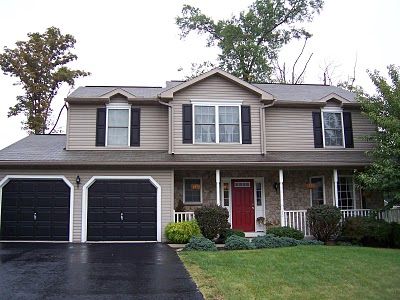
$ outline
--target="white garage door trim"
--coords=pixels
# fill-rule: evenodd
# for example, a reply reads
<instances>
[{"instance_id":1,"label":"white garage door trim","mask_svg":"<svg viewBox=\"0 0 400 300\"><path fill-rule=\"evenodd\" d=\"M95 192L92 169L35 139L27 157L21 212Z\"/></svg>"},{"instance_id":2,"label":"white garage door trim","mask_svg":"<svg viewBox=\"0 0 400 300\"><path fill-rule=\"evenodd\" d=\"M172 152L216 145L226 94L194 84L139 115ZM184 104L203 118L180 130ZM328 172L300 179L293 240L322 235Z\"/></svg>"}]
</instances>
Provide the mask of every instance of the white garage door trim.
<instances>
[{"instance_id":1,"label":"white garage door trim","mask_svg":"<svg viewBox=\"0 0 400 300\"><path fill-rule=\"evenodd\" d=\"M2 198L2 194L3 188L10 180L17 179L39 179L58 180L62 179L66 185L70 188L70 208L69 231L69 242L73 242L73 217L74 191L74 187L71 183L65 176L61 175L6 175L0 182L0 227L1 225L1 218ZM14 241L17 242L22 242L20 241Z\"/></svg>"},{"instance_id":2,"label":"white garage door trim","mask_svg":"<svg viewBox=\"0 0 400 300\"><path fill-rule=\"evenodd\" d=\"M82 225L81 238L81 242L87 242L87 224L88 202L88 190L93 183L97 180L148 180L157 188L157 242L162 242L161 241L161 187L155 179L151 176L94 176L83 186L82 195ZM139 241L142 242L156 242L156 241ZM128 242L138 242L136 241L125 241Z\"/></svg>"}]
</instances>

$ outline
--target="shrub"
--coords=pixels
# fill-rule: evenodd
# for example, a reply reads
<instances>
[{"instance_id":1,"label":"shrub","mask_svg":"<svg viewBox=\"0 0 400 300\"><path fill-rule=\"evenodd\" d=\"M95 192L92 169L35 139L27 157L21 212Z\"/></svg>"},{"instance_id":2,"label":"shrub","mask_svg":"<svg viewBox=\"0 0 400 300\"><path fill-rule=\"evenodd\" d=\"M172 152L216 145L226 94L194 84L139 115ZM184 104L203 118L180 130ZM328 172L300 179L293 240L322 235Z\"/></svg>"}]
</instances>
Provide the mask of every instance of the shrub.
<instances>
[{"instance_id":1,"label":"shrub","mask_svg":"<svg viewBox=\"0 0 400 300\"><path fill-rule=\"evenodd\" d=\"M186 251L216 251L217 249L215 243L208 239L204 237L199 237L195 236L191 238L188 244L187 243L183 250Z\"/></svg>"},{"instance_id":2,"label":"shrub","mask_svg":"<svg viewBox=\"0 0 400 300\"><path fill-rule=\"evenodd\" d=\"M343 241L347 241L354 244L358 244L366 246L381 247L389 247L391 243L392 225L382 220L377 220L373 218L369 217L353 217L346 220L343 225L342 233L339 239Z\"/></svg>"},{"instance_id":3,"label":"shrub","mask_svg":"<svg viewBox=\"0 0 400 300\"><path fill-rule=\"evenodd\" d=\"M213 239L230 227L228 220L229 216L229 213L227 209L220 206L203 206L195 211L195 217L197 221L203 235L207 238L211 240Z\"/></svg>"},{"instance_id":4,"label":"shrub","mask_svg":"<svg viewBox=\"0 0 400 300\"><path fill-rule=\"evenodd\" d=\"M304 240L298 240L298 245L323 245L325 244L321 241L317 240L308 240L302 239Z\"/></svg>"},{"instance_id":5,"label":"shrub","mask_svg":"<svg viewBox=\"0 0 400 300\"><path fill-rule=\"evenodd\" d=\"M267 236L262 236L256 237L252 239L252 243L254 244L256 248L260 249L261 248L277 248L282 247L282 244L280 238L273 235L265 235Z\"/></svg>"},{"instance_id":6,"label":"shrub","mask_svg":"<svg viewBox=\"0 0 400 300\"><path fill-rule=\"evenodd\" d=\"M266 233L269 234L274 234L275 236L282 237L288 237L293 238L297 240L301 240L304 239L304 233L300 231L286 226L284 227L274 227L267 229Z\"/></svg>"},{"instance_id":7,"label":"shrub","mask_svg":"<svg viewBox=\"0 0 400 300\"><path fill-rule=\"evenodd\" d=\"M242 237L245 237L245 233L241 231L237 230L229 229L225 229L220 235L218 240L224 243L228 237L234 235Z\"/></svg>"},{"instance_id":8,"label":"shrub","mask_svg":"<svg viewBox=\"0 0 400 300\"><path fill-rule=\"evenodd\" d=\"M318 240L326 242L332 238L335 238L339 232L340 228L341 213L340 209L334 206L328 205L320 205L318 206L309 208L307 211L307 219L309 220L310 230L311 234Z\"/></svg>"},{"instance_id":9,"label":"shrub","mask_svg":"<svg viewBox=\"0 0 400 300\"><path fill-rule=\"evenodd\" d=\"M400 224L394 222L390 224L391 226L391 232L389 238L390 242L390 246L394 248L400 248Z\"/></svg>"},{"instance_id":10,"label":"shrub","mask_svg":"<svg viewBox=\"0 0 400 300\"><path fill-rule=\"evenodd\" d=\"M244 250L255 249L255 246L247 239L243 237L240 237L236 235L232 235L226 239L225 245L225 249L230 250Z\"/></svg>"},{"instance_id":11,"label":"shrub","mask_svg":"<svg viewBox=\"0 0 400 300\"><path fill-rule=\"evenodd\" d=\"M190 239L192 237L201 235L201 232L199 227L196 221L192 220L194 221L189 221L177 223L169 223L166 227L165 231L167 239L171 242L174 243L187 243Z\"/></svg>"},{"instance_id":12,"label":"shrub","mask_svg":"<svg viewBox=\"0 0 400 300\"><path fill-rule=\"evenodd\" d=\"M298 240L293 238L287 237L281 237L279 238L281 243L282 247L286 247L297 246L298 244Z\"/></svg>"}]
</instances>

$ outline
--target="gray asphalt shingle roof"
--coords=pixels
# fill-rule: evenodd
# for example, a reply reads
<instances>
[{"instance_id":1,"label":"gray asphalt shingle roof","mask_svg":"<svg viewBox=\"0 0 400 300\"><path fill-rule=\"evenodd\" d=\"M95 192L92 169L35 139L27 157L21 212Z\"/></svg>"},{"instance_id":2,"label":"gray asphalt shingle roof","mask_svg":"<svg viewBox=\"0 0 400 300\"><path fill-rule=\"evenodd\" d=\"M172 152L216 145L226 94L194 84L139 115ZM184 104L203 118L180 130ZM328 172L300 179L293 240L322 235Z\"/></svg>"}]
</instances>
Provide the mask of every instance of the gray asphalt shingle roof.
<instances>
[{"instance_id":1,"label":"gray asphalt shingle roof","mask_svg":"<svg viewBox=\"0 0 400 300\"><path fill-rule=\"evenodd\" d=\"M66 135L31 135L11 145L0 151L0 166L22 165L27 166L31 165L38 166L54 165L67 166L82 166L89 165L102 167L110 165L117 166L165 166L202 165L227 166L225 167L242 165L256 167L301 166L361 166L371 163L362 151L344 151L292 151L270 152L265 155L242 155L238 154L226 155L202 155L180 154L171 155L164 151L124 150L115 151L109 150L65 150Z\"/></svg>"},{"instance_id":2,"label":"gray asphalt shingle roof","mask_svg":"<svg viewBox=\"0 0 400 300\"><path fill-rule=\"evenodd\" d=\"M332 93L335 93L351 102L355 102L354 94L348 91L335 86L305 84L299 85L281 84L265 83L263 84L255 84L253 85L273 95L277 101L283 100L290 101L316 101ZM157 98L158 94L167 89L169 89L182 83L182 81L168 81L166 87L129 87L111 86L107 87L103 86L95 86L79 87L68 96L71 98L92 98L99 97L116 89L121 89L140 98Z\"/></svg>"}]
</instances>

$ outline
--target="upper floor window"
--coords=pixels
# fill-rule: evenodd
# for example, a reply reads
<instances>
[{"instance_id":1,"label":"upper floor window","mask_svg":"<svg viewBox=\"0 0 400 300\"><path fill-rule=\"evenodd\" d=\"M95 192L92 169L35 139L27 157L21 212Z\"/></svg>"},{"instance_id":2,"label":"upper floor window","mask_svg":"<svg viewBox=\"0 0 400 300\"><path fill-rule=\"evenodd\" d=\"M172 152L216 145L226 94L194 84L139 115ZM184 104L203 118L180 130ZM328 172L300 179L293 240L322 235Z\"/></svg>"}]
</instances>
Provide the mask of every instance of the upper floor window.
<instances>
[{"instance_id":1,"label":"upper floor window","mask_svg":"<svg viewBox=\"0 0 400 300\"><path fill-rule=\"evenodd\" d=\"M322 111L323 123L322 121L323 128L324 147L344 147L344 137L343 120L342 111Z\"/></svg>"},{"instance_id":2,"label":"upper floor window","mask_svg":"<svg viewBox=\"0 0 400 300\"><path fill-rule=\"evenodd\" d=\"M196 143L241 143L241 126L240 105L210 105L194 105L194 135Z\"/></svg>"},{"instance_id":3,"label":"upper floor window","mask_svg":"<svg viewBox=\"0 0 400 300\"><path fill-rule=\"evenodd\" d=\"M128 146L130 137L130 108L107 108L107 140L106 144L109 146Z\"/></svg>"}]
</instances>

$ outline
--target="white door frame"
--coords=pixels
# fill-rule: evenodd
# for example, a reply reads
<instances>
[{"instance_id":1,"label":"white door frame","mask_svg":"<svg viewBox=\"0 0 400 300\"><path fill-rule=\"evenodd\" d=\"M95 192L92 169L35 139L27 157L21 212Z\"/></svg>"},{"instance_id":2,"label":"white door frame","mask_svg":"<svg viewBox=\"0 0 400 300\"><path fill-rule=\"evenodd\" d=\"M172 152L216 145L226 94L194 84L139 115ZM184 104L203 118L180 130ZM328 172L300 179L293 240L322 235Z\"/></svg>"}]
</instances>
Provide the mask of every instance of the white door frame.
<instances>
[{"instance_id":1,"label":"white door frame","mask_svg":"<svg viewBox=\"0 0 400 300\"><path fill-rule=\"evenodd\" d=\"M155 179L151 176L92 176L88 181L83 187L82 192L82 221L81 238L81 242L87 242L87 223L88 201L88 190L93 183L97 180L149 180L157 189L157 241L139 241L142 242L161 242L161 187ZM126 242L138 242L136 241L123 241Z\"/></svg>"},{"instance_id":2,"label":"white door frame","mask_svg":"<svg viewBox=\"0 0 400 300\"><path fill-rule=\"evenodd\" d=\"M69 232L69 242L73 242L73 218L74 196L74 187L73 185L65 176L61 175L6 175L0 182L0 227L1 225L1 217L2 199L2 195L3 187L10 181L14 179L36 179L59 180L63 180L66 185L70 188L70 205ZM19 240L15 242L21 242Z\"/></svg>"}]
</instances>

